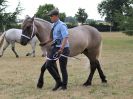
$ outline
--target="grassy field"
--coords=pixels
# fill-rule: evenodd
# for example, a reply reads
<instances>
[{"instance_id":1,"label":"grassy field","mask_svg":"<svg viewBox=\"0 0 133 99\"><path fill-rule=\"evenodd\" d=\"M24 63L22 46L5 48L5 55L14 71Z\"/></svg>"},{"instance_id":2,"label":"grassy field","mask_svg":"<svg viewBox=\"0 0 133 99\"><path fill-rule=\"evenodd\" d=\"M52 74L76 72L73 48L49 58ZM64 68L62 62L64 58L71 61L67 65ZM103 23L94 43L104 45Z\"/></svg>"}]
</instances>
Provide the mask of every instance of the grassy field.
<instances>
[{"instance_id":1,"label":"grassy field","mask_svg":"<svg viewBox=\"0 0 133 99\"><path fill-rule=\"evenodd\" d=\"M88 76L89 68L89 62L85 56L82 55L76 56L81 58L81 60L77 60L72 58L69 59L68 68L69 78L68 89L67 91L63 91L59 90L55 92L51 91L51 90L54 86L55 83L48 72L46 70L45 77L44 75L45 80L44 87L41 89L37 89L36 86L37 82L40 72L41 65L44 63L45 59L41 57L41 51L39 46L37 46L36 57L34 58L30 57L26 57L25 54L30 50L30 46L24 47L20 45L17 45L16 48L17 51L20 56L21 57L17 59L9 47L2 58L0 58L0 99L133 99L133 37L130 37L125 35L121 33L102 33L103 39L103 48L101 58L102 67L107 77L108 83L107 85L102 84L100 80L99 76L97 72L95 73L93 81L93 85L89 87L83 87L82 85L86 80Z\"/></svg>"}]
</instances>

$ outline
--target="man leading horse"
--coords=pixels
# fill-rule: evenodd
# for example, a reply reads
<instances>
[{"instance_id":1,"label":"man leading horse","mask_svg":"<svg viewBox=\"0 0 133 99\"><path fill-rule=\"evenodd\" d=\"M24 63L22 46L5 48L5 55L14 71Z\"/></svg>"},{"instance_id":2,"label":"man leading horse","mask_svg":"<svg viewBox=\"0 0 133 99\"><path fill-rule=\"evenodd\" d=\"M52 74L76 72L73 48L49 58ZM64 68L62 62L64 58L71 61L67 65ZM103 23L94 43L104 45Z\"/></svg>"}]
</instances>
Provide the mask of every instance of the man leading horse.
<instances>
[{"instance_id":1,"label":"man leading horse","mask_svg":"<svg viewBox=\"0 0 133 99\"><path fill-rule=\"evenodd\" d=\"M70 52L69 57L73 57L82 53L87 57L90 62L90 72L86 81L83 85L85 86L89 86L93 84L92 83L93 76L96 70L97 69L102 82L103 83L107 83L106 77L104 74L99 61L99 56L101 51L102 39L100 32L95 28L88 25L86 25L78 26L74 28L68 29L69 35L69 37L67 33L67 29L64 23L59 20L59 12L54 11L51 11L52 14L48 13L51 17L51 21L55 19L57 20L52 22L54 22L54 25L47 21L39 18L29 17L25 19L22 25L22 30L23 30L21 38L21 43L22 45L26 45L30 39L31 39L36 35L38 38L40 42L42 50L45 51L43 48L46 48L47 54L48 57L46 62L44 64L41 69L41 72L38 80L37 87L42 88L44 84L43 75L44 77L44 72L45 72L47 68L51 74L56 81L56 85L54 89L52 90L56 90L61 87L63 88L62 85L63 85L56 66L56 62L52 60L55 60L59 58L56 58L57 55L62 52L62 54L58 56L60 57L61 56L66 56L59 59L62 60L63 64L65 64L64 60L68 54L69 52L69 46L70 44ZM53 41L55 41L52 45L49 43L50 39L50 34L51 29L53 31L51 37L52 38L53 36ZM65 73L63 70L66 70L66 65L62 65L62 66L65 66L60 68L64 68L62 69L63 73ZM63 79L64 79L63 82L67 81L67 76L65 75ZM64 33L65 30L65 35L60 34L63 33ZM60 35L62 39L57 39L60 38ZM51 54L54 53L55 50L55 54ZM68 84L64 84L65 86ZM57 50L58 53L56 53ZM53 56L53 57L50 56L54 55ZM56 35L54 34L57 33ZM64 50L67 49L66 51ZM57 21L57 25L56 23ZM52 28L53 26L53 30ZM69 43L68 42L69 39ZM65 78L66 76L66 80Z\"/></svg>"},{"instance_id":2,"label":"man leading horse","mask_svg":"<svg viewBox=\"0 0 133 99\"><path fill-rule=\"evenodd\" d=\"M59 13L58 9L54 9L48 13L48 16L50 16L51 21L53 24L52 30L51 31L49 43L51 41L54 43L50 46L52 46L50 53L47 57L48 57L46 63L46 67L48 67L48 69L53 78L55 79L56 83L55 88L54 86L53 91L57 90L60 86L62 90L66 90L67 88L68 77L67 68L67 61L68 61L67 57L62 56L59 58L59 62L62 75L62 82L56 65L56 60L54 59L58 57L54 57L57 53L57 56L61 54L66 55L64 56L68 56L69 54L69 49L68 34L68 30L66 24L61 21L60 21L59 17Z\"/></svg>"}]
</instances>

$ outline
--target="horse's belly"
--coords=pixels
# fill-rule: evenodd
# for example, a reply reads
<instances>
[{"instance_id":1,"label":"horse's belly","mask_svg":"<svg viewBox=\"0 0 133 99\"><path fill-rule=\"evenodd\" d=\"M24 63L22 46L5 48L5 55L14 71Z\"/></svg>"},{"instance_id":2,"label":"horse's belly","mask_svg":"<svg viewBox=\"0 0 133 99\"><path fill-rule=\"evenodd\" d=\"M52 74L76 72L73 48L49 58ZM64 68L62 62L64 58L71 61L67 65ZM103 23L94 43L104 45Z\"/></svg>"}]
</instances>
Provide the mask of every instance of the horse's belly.
<instances>
[{"instance_id":1,"label":"horse's belly","mask_svg":"<svg viewBox=\"0 0 133 99\"><path fill-rule=\"evenodd\" d=\"M84 41L80 42L81 41L76 41L72 43L71 42L70 40L70 56L75 56L82 53L87 47L88 45L88 43Z\"/></svg>"},{"instance_id":2,"label":"horse's belly","mask_svg":"<svg viewBox=\"0 0 133 99\"><path fill-rule=\"evenodd\" d=\"M75 56L82 53L87 47L88 45L88 37L86 36L81 35L77 33L76 35L73 34L69 36L70 50L70 56ZM80 36L79 37L79 35L80 35Z\"/></svg>"}]
</instances>

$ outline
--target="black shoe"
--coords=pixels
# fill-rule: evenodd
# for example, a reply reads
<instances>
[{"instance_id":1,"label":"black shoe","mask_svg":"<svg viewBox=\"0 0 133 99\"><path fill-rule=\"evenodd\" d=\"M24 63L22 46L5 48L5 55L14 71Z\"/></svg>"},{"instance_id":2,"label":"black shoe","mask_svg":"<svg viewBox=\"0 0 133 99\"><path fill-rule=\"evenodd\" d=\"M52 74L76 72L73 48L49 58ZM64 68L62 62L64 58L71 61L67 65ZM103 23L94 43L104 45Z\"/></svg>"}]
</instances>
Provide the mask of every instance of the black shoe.
<instances>
[{"instance_id":1,"label":"black shoe","mask_svg":"<svg viewBox=\"0 0 133 99\"><path fill-rule=\"evenodd\" d=\"M60 83L56 83L55 87L51 90L56 91L59 87L63 86L62 85L61 81Z\"/></svg>"},{"instance_id":2,"label":"black shoe","mask_svg":"<svg viewBox=\"0 0 133 99\"><path fill-rule=\"evenodd\" d=\"M64 84L61 88L61 90L67 90L67 86L64 86Z\"/></svg>"}]
</instances>

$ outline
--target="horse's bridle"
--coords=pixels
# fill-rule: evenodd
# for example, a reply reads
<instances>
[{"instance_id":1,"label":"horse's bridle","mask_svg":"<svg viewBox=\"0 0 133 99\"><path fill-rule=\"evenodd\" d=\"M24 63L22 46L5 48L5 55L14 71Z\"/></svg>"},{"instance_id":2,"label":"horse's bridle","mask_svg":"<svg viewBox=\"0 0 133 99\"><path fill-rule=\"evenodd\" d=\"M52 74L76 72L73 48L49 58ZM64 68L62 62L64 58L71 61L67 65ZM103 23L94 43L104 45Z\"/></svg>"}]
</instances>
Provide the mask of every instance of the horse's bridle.
<instances>
[{"instance_id":1,"label":"horse's bridle","mask_svg":"<svg viewBox=\"0 0 133 99\"><path fill-rule=\"evenodd\" d=\"M34 37L33 36L35 29L35 27L34 20L32 26L33 26L32 30L32 33L30 37L23 34L20 36L22 36L30 40Z\"/></svg>"}]
</instances>

